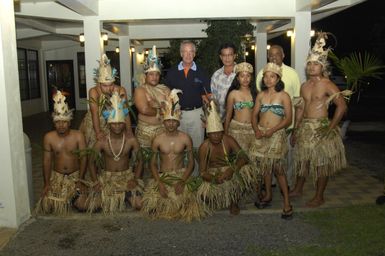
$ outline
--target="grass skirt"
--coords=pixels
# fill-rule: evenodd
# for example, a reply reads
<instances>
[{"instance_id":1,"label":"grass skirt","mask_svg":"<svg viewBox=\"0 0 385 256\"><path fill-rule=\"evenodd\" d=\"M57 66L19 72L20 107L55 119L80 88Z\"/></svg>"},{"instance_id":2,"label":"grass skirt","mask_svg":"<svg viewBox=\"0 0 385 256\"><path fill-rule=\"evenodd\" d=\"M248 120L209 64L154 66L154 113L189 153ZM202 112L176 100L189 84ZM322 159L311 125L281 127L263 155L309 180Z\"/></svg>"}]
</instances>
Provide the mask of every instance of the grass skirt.
<instances>
[{"instance_id":1,"label":"grass skirt","mask_svg":"<svg viewBox=\"0 0 385 256\"><path fill-rule=\"evenodd\" d=\"M322 137L316 129L317 129L323 126L322 119L304 119L301 124L297 132L297 139L293 154L294 162L294 171L297 176L307 177L310 174L313 178L314 182L319 177L331 176L341 169L346 167L347 164L345 154L345 150L338 128L331 130L328 136Z\"/></svg>"},{"instance_id":2,"label":"grass skirt","mask_svg":"<svg viewBox=\"0 0 385 256\"><path fill-rule=\"evenodd\" d=\"M198 198L204 202L209 211L221 209L229 207L231 203L238 203L242 196L253 191L257 182L257 173L250 164L243 166L238 172L234 172L233 176L231 180L225 181L221 184L215 184L207 181L203 181L200 187L198 188L197 193ZM226 166L223 166L225 167L211 168L208 169L208 173L212 175L217 176L224 172L230 167Z\"/></svg>"},{"instance_id":3,"label":"grass skirt","mask_svg":"<svg viewBox=\"0 0 385 256\"><path fill-rule=\"evenodd\" d=\"M255 140L255 136L251 123L242 123L232 119L229 126L229 135L231 135L238 143L245 152L248 152L251 146L253 141Z\"/></svg>"},{"instance_id":4,"label":"grass skirt","mask_svg":"<svg viewBox=\"0 0 385 256\"><path fill-rule=\"evenodd\" d=\"M93 127L91 113L92 112L88 111L85 116L80 125L79 130L84 134L86 142L86 144L88 148L92 148L96 141L96 135ZM105 134L109 134L109 129L107 124L105 120L101 115L99 119L100 127Z\"/></svg>"},{"instance_id":5,"label":"grass skirt","mask_svg":"<svg viewBox=\"0 0 385 256\"><path fill-rule=\"evenodd\" d=\"M135 178L134 174L131 169L124 171L115 172L103 171L102 172L99 178L102 187L101 198L101 206L104 214L111 214L117 212L124 211L126 208L125 199L126 201L126 192L130 192L134 200L136 196L141 196L143 192L144 185L143 180L137 179L138 185L134 189L130 190L127 187L127 182Z\"/></svg>"},{"instance_id":6,"label":"grass skirt","mask_svg":"<svg viewBox=\"0 0 385 256\"><path fill-rule=\"evenodd\" d=\"M189 222L195 219L199 220L205 216L204 206L201 203L197 198L195 193L190 191L186 186L181 194L176 195L173 185L180 181L185 170L183 167L182 169L175 171L165 172L160 175L160 181L164 180L165 186L168 192L168 197L164 198L160 195L157 180L151 179L146 187L143 197L143 203L142 212L146 215L154 219L178 219Z\"/></svg>"},{"instance_id":7,"label":"grass skirt","mask_svg":"<svg viewBox=\"0 0 385 256\"><path fill-rule=\"evenodd\" d=\"M163 124L153 125L155 124L150 124L141 120L138 120L138 123L136 128L135 135L138 140L141 147L146 147L150 148L153 140L156 136L165 131Z\"/></svg>"},{"instance_id":8,"label":"grass skirt","mask_svg":"<svg viewBox=\"0 0 385 256\"><path fill-rule=\"evenodd\" d=\"M50 189L44 197L40 198L36 206L35 211L36 214L49 214L51 213L57 215L67 215L72 207L71 203L73 198L75 197L76 191L75 187L79 176L79 171L74 172L68 175L62 174L56 171L52 171L50 181Z\"/></svg>"},{"instance_id":9,"label":"grass skirt","mask_svg":"<svg viewBox=\"0 0 385 256\"><path fill-rule=\"evenodd\" d=\"M261 172L260 175L272 174L273 170L275 171L277 175L281 175L285 174L286 164L286 156L288 151L287 138L286 133L284 129L280 129L274 133L270 138L263 137L260 139L254 139L253 144L250 149L250 155L251 161L255 162ZM269 129L259 126L257 127L263 132Z\"/></svg>"}]
</instances>

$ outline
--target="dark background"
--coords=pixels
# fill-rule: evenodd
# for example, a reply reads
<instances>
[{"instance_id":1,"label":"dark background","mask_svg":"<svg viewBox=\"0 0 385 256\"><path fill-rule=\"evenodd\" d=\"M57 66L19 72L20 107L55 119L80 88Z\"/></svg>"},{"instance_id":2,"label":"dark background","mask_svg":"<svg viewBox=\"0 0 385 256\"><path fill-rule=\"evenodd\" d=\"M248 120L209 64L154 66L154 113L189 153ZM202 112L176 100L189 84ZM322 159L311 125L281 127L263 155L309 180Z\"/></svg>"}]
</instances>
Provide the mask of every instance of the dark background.
<instances>
[{"instance_id":1,"label":"dark background","mask_svg":"<svg viewBox=\"0 0 385 256\"><path fill-rule=\"evenodd\" d=\"M377 55L379 57L385 62L385 12L383 8L383 1L375 0L367 0L367 1L335 14L316 22L312 23L312 29L318 31L331 32L337 40L331 39L330 46L333 47L333 51L340 57L345 56L354 51L367 51ZM285 34L268 41L268 44L278 44L282 45L285 51L285 63L290 65L290 38Z\"/></svg>"},{"instance_id":2,"label":"dark background","mask_svg":"<svg viewBox=\"0 0 385 256\"><path fill-rule=\"evenodd\" d=\"M330 32L335 36L336 40L332 39L330 45L337 56L341 58L348 55L353 52L370 52L382 60L383 64L385 63L385 11L383 7L384 2L377 0L369 0L348 9L335 14L312 24L312 30L319 31ZM368 86L366 86L359 92L359 98L357 103L357 96L349 107L349 118L353 121L385 121L385 86L384 79L384 75L382 80L371 80ZM290 39L286 34L268 41L268 44L278 44L283 46L285 53L285 57L284 62L289 66L291 62L290 55ZM339 75L335 69L332 69L332 75Z\"/></svg>"}]
</instances>

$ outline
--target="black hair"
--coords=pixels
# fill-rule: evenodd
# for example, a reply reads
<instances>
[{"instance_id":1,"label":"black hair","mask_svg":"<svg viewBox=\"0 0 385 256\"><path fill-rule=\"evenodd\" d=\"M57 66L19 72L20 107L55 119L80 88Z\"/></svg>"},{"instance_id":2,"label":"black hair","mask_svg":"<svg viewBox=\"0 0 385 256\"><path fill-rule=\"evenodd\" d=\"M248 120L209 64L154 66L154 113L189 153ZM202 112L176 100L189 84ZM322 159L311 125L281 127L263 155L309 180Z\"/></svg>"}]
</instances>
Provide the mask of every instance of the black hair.
<instances>
[{"instance_id":1,"label":"black hair","mask_svg":"<svg viewBox=\"0 0 385 256\"><path fill-rule=\"evenodd\" d=\"M225 107L226 109L228 97L231 92L231 91L235 90L239 90L240 86L240 84L237 78L241 72L238 72L236 76L234 78L230 86L226 95L225 102ZM250 88L250 92L252 96L253 100L253 102L255 102L257 95L257 90L255 84L255 82L253 78L253 75L251 74Z\"/></svg>"},{"instance_id":2,"label":"black hair","mask_svg":"<svg viewBox=\"0 0 385 256\"><path fill-rule=\"evenodd\" d=\"M222 50L228 48L232 48L235 55L237 52L236 46L233 43L229 42L224 42L226 43L222 43L219 48L218 53L220 55Z\"/></svg>"},{"instance_id":3,"label":"black hair","mask_svg":"<svg viewBox=\"0 0 385 256\"><path fill-rule=\"evenodd\" d=\"M275 86L275 90L276 92L280 92L280 91L284 90L285 86L284 83L281 78L278 74L276 74L279 79L278 83ZM261 91L267 90L268 88L265 84L263 80L263 78L262 76L261 83Z\"/></svg>"}]
</instances>

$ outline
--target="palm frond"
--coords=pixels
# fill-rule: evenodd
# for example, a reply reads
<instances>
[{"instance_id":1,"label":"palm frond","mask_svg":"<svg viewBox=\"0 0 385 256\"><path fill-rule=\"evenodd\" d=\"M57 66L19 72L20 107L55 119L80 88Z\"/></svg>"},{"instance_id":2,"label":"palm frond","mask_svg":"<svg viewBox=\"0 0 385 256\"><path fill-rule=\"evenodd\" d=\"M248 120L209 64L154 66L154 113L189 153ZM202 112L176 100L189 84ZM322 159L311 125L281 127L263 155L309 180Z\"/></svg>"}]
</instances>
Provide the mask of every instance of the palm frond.
<instances>
[{"instance_id":1,"label":"palm frond","mask_svg":"<svg viewBox=\"0 0 385 256\"><path fill-rule=\"evenodd\" d=\"M192 192L197 191L200 186L203 182L203 180L201 176L195 177L191 177L191 175L187 181L185 181L185 185L190 192ZM159 178L161 182L170 187L171 187L175 184L183 180L182 178L177 176L166 173L162 173ZM159 189L158 185L157 188L158 189Z\"/></svg>"},{"instance_id":2,"label":"palm frond","mask_svg":"<svg viewBox=\"0 0 385 256\"><path fill-rule=\"evenodd\" d=\"M104 165L104 161L100 153L95 151L93 148L84 148L86 149L78 150L74 150L71 152L79 158L86 157L84 156L94 159L95 163L96 166L99 170L104 168L105 164Z\"/></svg>"},{"instance_id":3,"label":"palm frond","mask_svg":"<svg viewBox=\"0 0 385 256\"><path fill-rule=\"evenodd\" d=\"M239 158L242 157L248 158L248 157L245 151L241 149L236 153L225 154L224 158L218 157L217 158L218 161L225 166L230 166L235 172L236 170L236 164Z\"/></svg>"},{"instance_id":4,"label":"palm frond","mask_svg":"<svg viewBox=\"0 0 385 256\"><path fill-rule=\"evenodd\" d=\"M132 106L134 106L134 103L131 97L129 98L128 99L125 104L125 108L126 107L133 118L136 124L137 122L137 117L135 112Z\"/></svg>"},{"instance_id":5,"label":"palm frond","mask_svg":"<svg viewBox=\"0 0 385 256\"><path fill-rule=\"evenodd\" d=\"M189 191L192 192L197 191L200 186L203 182L203 180L201 176L196 176L198 177L191 177L185 182L187 183L185 183Z\"/></svg>"},{"instance_id":6,"label":"palm frond","mask_svg":"<svg viewBox=\"0 0 385 256\"><path fill-rule=\"evenodd\" d=\"M385 74L385 66L378 57L365 51L362 55L360 52L352 52L348 57L338 58L332 51L329 56L338 69L345 75L347 82L348 89L352 90L353 92L358 90L362 86L368 83L368 79L381 79L381 76Z\"/></svg>"},{"instance_id":7,"label":"palm frond","mask_svg":"<svg viewBox=\"0 0 385 256\"><path fill-rule=\"evenodd\" d=\"M149 163L152 157L153 153L153 152L151 148L141 147L140 152L141 150L141 155L143 159L143 160L145 163Z\"/></svg>"},{"instance_id":8,"label":"palm frond","mask_svg":"<svg viewBox=\"0 0 385 256\"><path fill-rule=\"evenodd\" d=\"M173 186L176 182L178 182L182 180L180 177L166 173L162 173L159 178L161 182L169 186Z\"/></svg>"}]
</instances>

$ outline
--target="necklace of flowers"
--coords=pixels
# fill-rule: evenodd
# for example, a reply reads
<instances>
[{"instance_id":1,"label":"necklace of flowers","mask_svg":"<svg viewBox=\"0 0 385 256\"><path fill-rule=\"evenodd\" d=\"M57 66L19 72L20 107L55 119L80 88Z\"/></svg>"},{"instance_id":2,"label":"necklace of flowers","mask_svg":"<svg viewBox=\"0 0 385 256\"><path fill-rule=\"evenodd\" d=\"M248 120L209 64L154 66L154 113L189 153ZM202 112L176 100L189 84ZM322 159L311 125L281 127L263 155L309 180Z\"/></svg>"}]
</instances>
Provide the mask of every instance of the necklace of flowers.
<instances>
[{"instance_id":1,"label":"necklace of flowers","mask_svg":"<svg viewBox=\"0 0 385 256\"><path fill-rule=\"evenodd\" d=\"M109 145L111 152L112 153L114 157L114 161L118 161L120 160L120 156L122 153L125 142L125 133L123 133L123 139L119 153L117 154L114 153L111 142L110 134L108 135L108 139Z\"/></svg>"}]
</instances>

